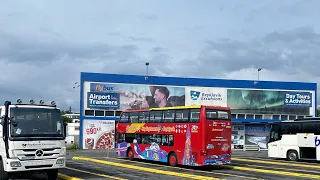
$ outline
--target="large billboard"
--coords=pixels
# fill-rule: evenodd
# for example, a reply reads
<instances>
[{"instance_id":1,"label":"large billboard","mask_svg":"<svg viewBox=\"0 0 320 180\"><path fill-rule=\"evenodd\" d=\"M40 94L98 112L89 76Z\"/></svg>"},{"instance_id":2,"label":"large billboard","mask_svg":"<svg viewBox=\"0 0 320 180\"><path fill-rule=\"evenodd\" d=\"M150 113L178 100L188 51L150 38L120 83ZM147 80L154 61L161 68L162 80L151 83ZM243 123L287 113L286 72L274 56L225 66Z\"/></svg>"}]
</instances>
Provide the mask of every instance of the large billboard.
<instances>
[{"instance_id":1,"label":"large billboard","mask_svg":"<svg viewBox=\"0 0 320 180\"><path fill-rule=\"evenodd\" d=\"M87 109L106 109L115 110L136 109L140 109L160 107L182 106L185 105L185 87L158 86L154 85L146 85L124 84L110 84L94 83L90 83L88 89L85 100L86 102L84 103Z\"/></svg>"},{"instance_id":2,"label":"large billboard","mask_svg":"<svg viewBox=\"0 0 320 180\"><path fill-rule=\"evenodd\" d=\"M180 106L187 105L194 105L199 104L204 105L227 106L233 110L233 113L271 114L283 114L306 115L314 115L314 92L310 91L294 91L282 90L240 89L230 88L208 87L190 87L176 86L154 85L131 84L109 83L84 82L84 89L83 99L84 103L84 109L124 110L127 109L140 109L160 107Z\"/></svg>"},{"instance_id":3,"label":"large billboard","mask_svg":"<svg viewBox=\"0 0 320 180\"><path fill-rule=\"evenodd\" d=\"M310 110L314 110L313 106L312 93L308 92L287 91L271 90L257 90L235 89L227 89L227 105L237 113L267 114L301 114L305 115L310 114Z\"/></svg>"}]
</instances>

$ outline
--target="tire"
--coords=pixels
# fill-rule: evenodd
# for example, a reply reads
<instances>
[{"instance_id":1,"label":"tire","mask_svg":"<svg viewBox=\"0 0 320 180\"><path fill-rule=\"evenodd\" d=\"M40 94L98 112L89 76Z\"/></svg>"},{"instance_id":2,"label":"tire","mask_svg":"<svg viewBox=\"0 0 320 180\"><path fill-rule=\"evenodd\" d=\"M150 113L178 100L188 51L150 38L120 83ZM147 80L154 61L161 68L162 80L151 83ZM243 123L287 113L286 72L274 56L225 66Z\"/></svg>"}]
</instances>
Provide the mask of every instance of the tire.
<instances>
[{"instance_id":1,"label":"tire","mask_svg":"<svg viewBox=\"0 0 320 180\"><path fill-rule=\"evenodd\" d=\"M127 155L130 161L131 159L131 161L134 160L134 153L132 149L129 149L127 153Z\"/></svg>"},{"instance_id":2,"label":"tire","mask_svg":"<svg viewBox=\"0 0 320 180\"><path fill-rule=\"evenodd\" d=\"M58 169L50 169L52 170L48 170L46 171L48 178L48 180L57 180L58 176Z\"/></svg>"},{"instance_id":3,"label":"tire","mask_svg":"<svg viewBox=\"0 0 320 180\"><path fill-rule=\"evenodd\" d=\"M0 179L3 180L9 180L9 173L5 171L4 170L3 162L1 158L0 161Z\"/></svg>"},{"instance_id":4,"label":"tire","mask_svg":"<svg viewBox=\"0 0 320 180\"><path fill-rule=\"evenodd\" d=\"M176 167L178 163L178 159L175 153L171 153L168 158L168 164L173 167Z\"/></svg>"},{"instance_id":5,"label":"tire","mask_svg":"<svg viewBox=\"0 0 320 180\"><path fill-rule=\"evenodd\" d=\"M298 161L299 159L299 157L297 151L293 150L289 150L287 154L287 160L292 161Z\"/></svg>"}]
</instances>

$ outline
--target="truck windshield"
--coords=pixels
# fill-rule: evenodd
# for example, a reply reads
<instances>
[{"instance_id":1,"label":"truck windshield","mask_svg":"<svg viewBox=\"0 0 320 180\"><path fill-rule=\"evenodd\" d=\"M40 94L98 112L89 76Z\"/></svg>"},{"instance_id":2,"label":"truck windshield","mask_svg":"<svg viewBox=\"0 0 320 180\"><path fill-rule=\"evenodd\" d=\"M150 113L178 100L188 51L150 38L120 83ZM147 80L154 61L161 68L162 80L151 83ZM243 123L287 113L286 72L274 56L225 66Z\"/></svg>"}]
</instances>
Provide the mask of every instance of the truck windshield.
<instances>
[{"instance_id":1,"label":"truck windshield","mask_svg":"<svg viewBox=\"0 0 320 180\"><path fill-rule=\"evenodd\" d=\"M60 110L56 109L44 108L27 108L19 107L17 108L11 108L11 112L10 114L11 120L10 126L11 138L38 137L46 137L63 138L63 125Z\"/></svg>"}]
</instances>

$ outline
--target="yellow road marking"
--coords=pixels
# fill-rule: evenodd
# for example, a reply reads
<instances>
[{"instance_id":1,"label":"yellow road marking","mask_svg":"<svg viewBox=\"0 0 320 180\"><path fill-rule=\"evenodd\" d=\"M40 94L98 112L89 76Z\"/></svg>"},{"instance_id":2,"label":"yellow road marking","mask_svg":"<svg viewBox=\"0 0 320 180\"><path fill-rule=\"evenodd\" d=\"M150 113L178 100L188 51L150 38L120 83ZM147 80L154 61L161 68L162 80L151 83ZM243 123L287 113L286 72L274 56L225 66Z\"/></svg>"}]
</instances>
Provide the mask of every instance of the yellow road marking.
<instances>
[{"instance_id":1,"label":"yellow road marking","mask_svg":"<svg viewBox=\"0 0 320 180\"><path fill-rule=\"evenodd\" d=\"M257 165L247 164L240 164L243 165L250 167L263 168L268 168L280 170L289 170L302 172L309 173L320 173L319 171L306 170L300 169L295 169L283 167L284 168L276 167L269 167Z\"/></svg>"},{"instance_id":2,"label":"yellow road marking","mask_svg":"<svg viewBox=\"0 0 320 180\"><path fill-rule=\"evenodd\" d=\"M232 158L232 160L247 162L259 163L266 164L280 165L289 166L304 167L309 168L313 168L320 169L320 166L318 165L303 164L291 163L278 162L263 160L258 160L244 159L236 158Z\"/></svg>"},{"instance_id":3,"label":"yellow road marking","mask_svg":"<svg viewBox=\"0 0 320 180\"><path fill-rule=\"evenodd\" d=\"M292 172L282 171L278 171L263 169L250 168L248 167L233 166L233 169L245 171L250 171L262 173L273 174L289 176L301 177L308 178L320 179L320 175L305 174Z\"/></svg>"},{"instance_id":4,"label":"yellow road marking","mask_svg":"<svg viewBox=\"0 0 320 180\"><path fill-rule=\"evenodd\" d=\"M94 173L87 171L82 170L74 168L66 167L66 169L67 169L80 172L93 175L107 178L119 180L127 180L127 179L116 177L103 174Z\"/></svg>"},{"instance_id":5,"label":"yellow road marking","mask_svg":"<svg viewBox=\"0 0 320 180\"><path fill-rule=\"evenodd\" d=\"M201 180L199 179L208 180L217 180L220 178L216 178L204 176L196 175L181 173L155 169L130 165L119 163L108 161L95 159L83 157L74 157L71 159L75 160L79 160L92 162L102 164L108 165L115 166L132 169L149 172L154 173L167 175L171 176L175 176L187 178Z\"/></svg>"},{"instance_id":6,"label":"yellow road marking","mask_svg":"<svg viewBox=\"0 0 320 180\"><path fill-rule=\"evenodd\" d=\"M282 158L281 159L265 158L259 158L247 157L243 158L245 157L240 157L236 156L238 157L233 157L232 160L237 160L241 158L241 159L254 160L259 160L271 162L281 162L285 163L300 164L315 164L317 163L311 162L305 162L289 161Z\"/></svg>"},{"instance_id":7,"label":"yellow road marking","mask_svg":"<svg viewBox=\"0 0 320 180\"><path fill-rule=\"evenodd\" d=\"M258 178L245 176L233 174L224 173L216 172L210 172L203 170L198 170L183 168L178 167L174 167L162 165L156 164L149 162L144 162L134 161L135 163L147 165L150 164L152 164L152 166L165 167L176 169L189 171L194 172L199 172L209 174L221 175L225 176L236 177L248 179L258 180L262 180L264 179ZM120 161L130 162L129 160L118 158L107 157L107 159L122 160Z\"/></svg>"},{"instance_id":8,"label":"yellow road marking","mask_svg":"<svg viewBox=\"0 0 320 180\"><path fill-rule=\"evenodd\" d=\"M59 173L58 176L58 178L65 180L84 180L79 178L69 176L64 174Z\"/></svg>"}]
</instances>

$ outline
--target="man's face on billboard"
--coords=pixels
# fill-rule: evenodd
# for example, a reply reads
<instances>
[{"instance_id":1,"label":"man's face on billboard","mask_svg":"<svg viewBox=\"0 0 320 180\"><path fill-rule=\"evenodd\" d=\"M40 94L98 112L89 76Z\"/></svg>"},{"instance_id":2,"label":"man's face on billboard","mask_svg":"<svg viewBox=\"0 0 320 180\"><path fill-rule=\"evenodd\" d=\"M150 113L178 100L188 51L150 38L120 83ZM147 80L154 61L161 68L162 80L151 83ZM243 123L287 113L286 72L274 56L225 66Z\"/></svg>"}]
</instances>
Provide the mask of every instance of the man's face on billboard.
<instances>
[{"instance_id":1,"label":"man's face on billboard","mask_svg":"<svg viewBox=\"0 0 320 180\"><path fill-rule=\"evenodd\" d=\"M154 97L152 98L154 98L156 103L160 103L161 102L165 99L165 95L162 93L157 89L154 94Z\"/></svg>"}]
</instances>

